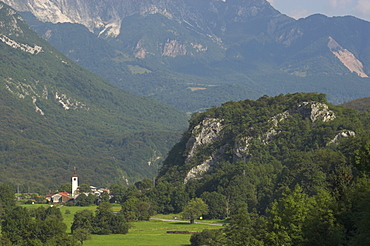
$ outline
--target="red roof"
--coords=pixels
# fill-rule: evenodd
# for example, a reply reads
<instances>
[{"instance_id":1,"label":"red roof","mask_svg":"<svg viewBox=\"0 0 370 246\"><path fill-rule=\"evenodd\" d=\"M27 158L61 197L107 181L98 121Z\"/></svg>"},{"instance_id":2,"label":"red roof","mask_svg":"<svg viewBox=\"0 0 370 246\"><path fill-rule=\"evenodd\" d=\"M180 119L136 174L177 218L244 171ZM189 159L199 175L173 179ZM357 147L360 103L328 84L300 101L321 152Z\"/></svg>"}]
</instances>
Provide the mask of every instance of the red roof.
<instances>
[{"instance_id":1,"label":"red roof","mask_svg":"<svg viewBox=\"0 0 370 246\"><path fill-rule=\"evenodd\" d=\"M61 195L64 196L69 197L70 196L68 192L58 192L60 193L56 193Z\"/></svg>"}]
</instances>

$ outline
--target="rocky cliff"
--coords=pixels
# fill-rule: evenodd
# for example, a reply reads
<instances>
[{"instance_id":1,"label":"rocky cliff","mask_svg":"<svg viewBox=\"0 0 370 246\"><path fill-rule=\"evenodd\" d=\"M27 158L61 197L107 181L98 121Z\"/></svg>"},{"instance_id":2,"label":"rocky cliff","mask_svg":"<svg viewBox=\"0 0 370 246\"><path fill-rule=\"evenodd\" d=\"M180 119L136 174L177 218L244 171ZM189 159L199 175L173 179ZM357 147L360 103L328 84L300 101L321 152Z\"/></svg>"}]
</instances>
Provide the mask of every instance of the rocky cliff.
<instances>
[{"instance_id":1,"label":"rocky cliff","mask_svg":"<svg viewBox=\"0 0 370 246\"><path fill-rule=\"evenodd\" d=\"M249 18L264 14L276 15L280 13L273 9L267 1L263 0L244 1L246 0L234 1L206 0L201 2L194 0L155 0L157 1L147 0L140 1L132 0L95 0L91 1L77 0L71 0L67 1L61 0L5 0L4 2L21 12L30 12L40 20L44 22L59 23L76 23L84 25L92 32L108 36L117 37L120 33L121 22L125 18L137 14L144 16L158 14L162 15L169 19L174 20L180 23L186 23L190 28L194 28L209 32L226 32L226 23L235 22L244 22ZM211 18L206 18L205 12L211 15ZM213 30L209 27L213 25Z\"/></svg>"},{"instance_id":2,"label":"rocky cliff","mask_svg":"<svg viewBox=\"0 0 370 246\"><path fill-rule=\"evenodd\" d=\"M342 119L338 119L335 109L319 96L309 95L289 95L285 98L281 96L277 98L260 98L256 102L248 101L227 104L217 109L209 110L193 119L193 123L185 136L186 145L182 154L185 156L183 163L175 163L185 171L181 174L183 178L182 182L186 184L191 180L200 179L224 162L236 163L241 161L247 163L258 158L264 151L269 152L272 156L289 147L296 150L306 149L311 150L333 144L337 144L345 138L355 137L355 129L341 129L345 126L337 126ZM334 128L320 136L316 135L320 128ZM165 177L167 167L165 162L162 173Z\"/></svg>"}]
</instances>

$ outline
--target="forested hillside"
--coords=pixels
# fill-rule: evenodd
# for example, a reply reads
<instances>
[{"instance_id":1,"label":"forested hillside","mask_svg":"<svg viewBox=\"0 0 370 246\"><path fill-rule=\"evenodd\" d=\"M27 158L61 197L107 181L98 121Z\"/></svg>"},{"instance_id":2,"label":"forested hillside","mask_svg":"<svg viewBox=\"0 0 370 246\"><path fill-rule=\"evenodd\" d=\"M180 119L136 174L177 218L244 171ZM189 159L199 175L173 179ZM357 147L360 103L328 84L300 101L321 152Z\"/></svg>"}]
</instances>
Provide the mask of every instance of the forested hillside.
<instances>
[{"instance_id":1,"label":"forested hillside","mask_svg":"<svg viewBox=\"0 0 370 246\"><path fill-rule=\"evenodd\" d=\"M361 98L350 101L342 104L343 106L356 109L360 111L365 111L370 109L370 97L364 97L366 98Z\"/></svg>"},{"instance_id":2,"label":"forested hillside","mask_svg":"<svg viewBox=\"0 0 370 246\"><path fill-rule=\"evenodd\" d=\"M192 117L189 128L183 135L182 140L174 146L160 171L154 199L160 212L181 211L190 198L202 198L209 208L206 218L227 218L231 216L231 227L221 232L212 233L208 232L194 237L195 242L202 242L207 245L247 245L285 245L368 245L366 220L370 214L367 203L370 186L369 172L370 168L370 111L362 112L341 106L335 106L327 102L324 94L309 93L281 95L274 97L265 96L255 101L249 100L226 103L220 107L215 107Z\"/></svg>"},{"instance_id":3,"label":"forested hillside","mask_svg":"<svg viewBox=\"0 0 370 246\"><path fill-rule=\"evenodd\" d=\"M78 66L51 46L30 29L19 15L5 4L0 3L0 83L0 125L1 129L0 136L0 180L14 186L19 185L21 190L44 191L58 188L61 183L69 182L74 166L79 172L82 182L89 182L96 185L107 185L113 182L122 183L130 183L146 177L151 177L156 174L158 167L170 148L179 139L180 131L186 127L187 117L172 107L151 99L134 95L116 88L94 74Z\"/></svg>"}]
</instances>

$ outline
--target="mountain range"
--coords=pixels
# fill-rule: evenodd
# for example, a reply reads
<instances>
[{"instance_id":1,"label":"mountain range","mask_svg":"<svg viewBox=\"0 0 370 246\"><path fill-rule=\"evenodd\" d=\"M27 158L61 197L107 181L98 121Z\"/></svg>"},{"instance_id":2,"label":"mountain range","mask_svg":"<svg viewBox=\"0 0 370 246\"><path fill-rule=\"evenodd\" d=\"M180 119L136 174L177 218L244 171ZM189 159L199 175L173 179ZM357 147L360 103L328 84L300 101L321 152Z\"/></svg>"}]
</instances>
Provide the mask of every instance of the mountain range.
<instances>
[{"instance_id":1,"label":"mountain range","mask_svg":"<svg viewBox=\"0 0 370 246\"><path fill-rule=\"evenodd\" d=\"M265 94L271 95L296 92L315 92L326 93L330 102L339 103L370 95L370 23L354 17L328 17L318 14L297 20L280 13L265 0L145 0L141 1L127 0L95 0L91 1L77 0L5 0L4 2L16 9L37 33L78 64L102 76L115 86L139 95L149 96L165 102L190 113L214 106L230 100L255 99Z\"/></svg>"},{"instance_id":2,"label":"mountain range","mask_svg":"<svg viewBox=\"0 0 370 246\"><path fill-rule=\"evenodd\" d=\"M69 182L75 166L81 182L104 187L113 183L130 184L145 177L152 177L156 174L161 162L166 156L168 151L179 138L181 130L186 128L187 116L175 108L152 99L135 95L116 88L100 77L80 67L49 44L33 31L15 11L0 1L0 129L0 181L19 187L21 192L38 191L55 190L63 183Z\"/></svg>"}]
</instances>

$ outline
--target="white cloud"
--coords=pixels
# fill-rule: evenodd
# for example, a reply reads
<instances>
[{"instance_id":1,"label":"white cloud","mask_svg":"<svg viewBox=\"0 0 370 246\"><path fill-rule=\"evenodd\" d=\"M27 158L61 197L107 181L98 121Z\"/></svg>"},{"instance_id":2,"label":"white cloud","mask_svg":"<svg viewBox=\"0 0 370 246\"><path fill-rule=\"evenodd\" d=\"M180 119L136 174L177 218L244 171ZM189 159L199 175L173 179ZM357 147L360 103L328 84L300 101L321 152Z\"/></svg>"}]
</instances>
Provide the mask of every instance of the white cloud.
<instances>
[{"instance_id":1,"label":"white cloud","mask_svg":"<svg viewBox=\"0 0 370 246\"><path fill-rule=\"evenodd\" d=\"M370 0L358 0L357 4L355 8L355 10L361 14L366 15L370 15Z\"/></svg>"},{"instance_id":2,"label":"white cloud","mask_svg":"<svg viewBox=\"0 0 370 246\"><path fill-rule=\"evenodd\" d=\"M336 8L340 7L339 8L345 7L347 5L352 3L353 2L355 1L353 0L328 0L328 1L332 7Z\"/></svg>"}]
</instances>

